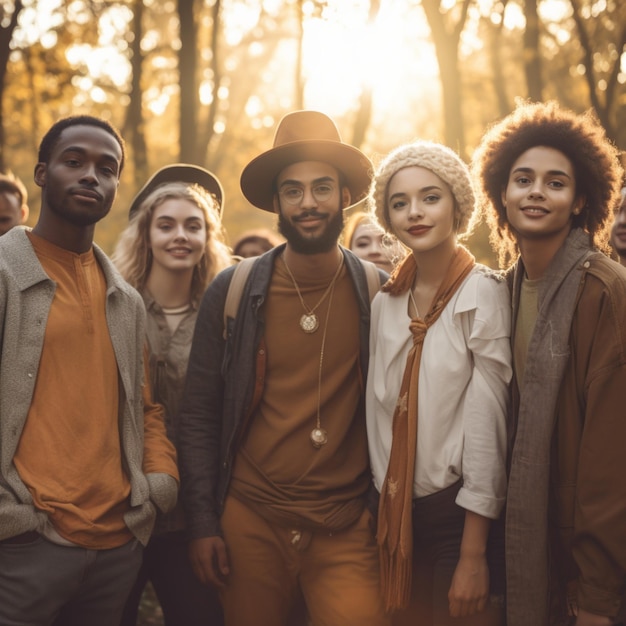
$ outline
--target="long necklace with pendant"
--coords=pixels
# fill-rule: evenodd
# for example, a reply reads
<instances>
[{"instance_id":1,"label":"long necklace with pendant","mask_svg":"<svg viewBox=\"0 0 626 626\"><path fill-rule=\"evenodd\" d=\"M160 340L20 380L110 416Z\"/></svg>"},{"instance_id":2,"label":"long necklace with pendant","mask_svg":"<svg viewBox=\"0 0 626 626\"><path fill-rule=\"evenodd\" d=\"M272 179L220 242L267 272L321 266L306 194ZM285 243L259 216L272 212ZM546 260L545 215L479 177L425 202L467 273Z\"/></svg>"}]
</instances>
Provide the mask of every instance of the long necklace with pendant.
<instances>
[{"instance_id":1,"label":"long necklace with pendant","mask_svg":"<svg viewBox=\"0 0 626 626\"><path fill-rule=\"evenodd\" d=\"M325 345L329 320L337 274L331 282L329 300L321 343L319 367L318 374L318 395L317 402L316 425L310 434L310 439L313 445L317 450L328 442L328 435L326 429L323 428L321 422L321 397L322 375Z\"/></svg>"},{"instance_id":2,"label":"long necklace with pendant","mask_svg":"<svg viewBox=\"0 0 626 626\"><path fill-rule=\"evenodd\" d=\"M282 258L286 269L292 281L305 313L301 317L299 323L302 330L307 334L314 333L319 327L319 321L315 312L331 291L339 275L343 262L343 255L342 255L336 271L328 286L320 299L313 308L309 308L304 301L303 297L294 276L289 267L283 254Z\"/></svg>"}]
</instances>

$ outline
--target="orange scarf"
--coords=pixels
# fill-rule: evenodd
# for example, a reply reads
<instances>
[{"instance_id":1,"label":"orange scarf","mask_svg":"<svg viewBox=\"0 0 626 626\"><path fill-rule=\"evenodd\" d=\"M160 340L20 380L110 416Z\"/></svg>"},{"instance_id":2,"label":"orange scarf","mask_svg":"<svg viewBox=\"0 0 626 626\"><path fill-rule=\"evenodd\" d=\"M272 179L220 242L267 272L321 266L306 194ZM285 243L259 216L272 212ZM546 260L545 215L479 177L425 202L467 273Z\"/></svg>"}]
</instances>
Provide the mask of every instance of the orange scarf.
<instances>
[{"instance_id":1,"label":"orange scarf","mask_svg":"<svg viewBox=\"0 0 626 626\"><path fill-rule=\"evenodd\" d=\"M386 477L381 491L378 519L378 541L380 560L382 590L387 610L407 607L410 598L413 542L412 519L412 502L417 438L419 369L423 344L427 330L436 321L447 304L474 266L476 260L465 248L458 246L447 272L434 298L430 309L423 319L417 318L411 320L410 329L413 336L413 345L409 352L397 404L394 412L392 430L392 444ZM415 258L411 253L403 261L382 289L392 295L398 295L412 288L417 270Z\"/></svg>"}]
</instances>

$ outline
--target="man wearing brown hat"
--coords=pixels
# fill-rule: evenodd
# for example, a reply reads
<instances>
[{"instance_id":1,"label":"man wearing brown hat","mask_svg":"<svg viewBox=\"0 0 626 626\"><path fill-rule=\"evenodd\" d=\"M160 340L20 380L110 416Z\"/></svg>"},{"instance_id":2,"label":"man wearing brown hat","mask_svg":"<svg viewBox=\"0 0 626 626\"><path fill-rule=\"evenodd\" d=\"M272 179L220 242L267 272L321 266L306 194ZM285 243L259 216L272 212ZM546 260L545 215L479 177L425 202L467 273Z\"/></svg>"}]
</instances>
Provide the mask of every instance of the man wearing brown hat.
<instances>
[{"instance_id":1,"label":"man wearing brown hat","mask_svg":"<svg viewBox=\"0 0 626 626\"><path fill-rule=\"evenodd\" d=\"M279 626L286 624L293 602L301 591L313 624L368 626L388 624L379 596L379 570L370 514L364 503L371 482L364 421L363 386L367 371L369 323L368 274L363 263L337 243L343 224L342 210L364 197L368 189L372 170L369 160L358 150L342 142L333 121L321 113L300 110L284 117L277 127L273 148L253 160L242 172L241 187L248 200L262 210L278 212L280 230L288 242L257 258L244 287L236 316L224 322L224 305L234 269L224 270L208 288L200 309L189 363L179 441L192 564L201 581L220 587L228 626ZM384 281L385 275L374 269L374 277Z\"/></svg>"}]
</instances>

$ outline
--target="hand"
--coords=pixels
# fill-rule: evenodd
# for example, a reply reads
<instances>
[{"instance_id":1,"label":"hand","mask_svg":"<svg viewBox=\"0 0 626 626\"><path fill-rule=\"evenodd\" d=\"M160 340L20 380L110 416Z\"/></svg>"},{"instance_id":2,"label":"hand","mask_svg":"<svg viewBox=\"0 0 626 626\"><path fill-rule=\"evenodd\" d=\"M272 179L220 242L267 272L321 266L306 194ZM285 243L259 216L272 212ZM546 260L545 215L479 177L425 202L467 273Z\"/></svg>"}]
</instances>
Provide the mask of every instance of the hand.
<instances>
[{"instance_id":1,"label":"hand","mask_svg":"<svg viewBox=\"0 0 626 626\"><path fill-rule=\"evenodd\" d=\"M211 536L189 541L189 557L194 573L201 582L206 585L212 585L222 589L225 585L225 580L229 573L229 565L226 545L222 537L218 536Z\"/></svg>"},{"instance_id":2,"label":"hand","mask_svg":"<svg viewBox=\"0 0 626 626\"><path fill-rule=\"evenodd\" d=\"M482 611L486 608L489 592L489 572L485 555L467 557L461 556L454 573L450 589L448 594L450 615L454 617L466 617Z\"/></svg>"},{"instance_id":3,"label":"hand","mask_svg":"<svg viewBox=\"0 0 626 626\"><path fill-rule=\"evenodd\" d=\"M612 626L614 623L613 619L608 617L590 613L582 609L579 609L576 621L574 626Z\"/></svg>"}]
</instances>

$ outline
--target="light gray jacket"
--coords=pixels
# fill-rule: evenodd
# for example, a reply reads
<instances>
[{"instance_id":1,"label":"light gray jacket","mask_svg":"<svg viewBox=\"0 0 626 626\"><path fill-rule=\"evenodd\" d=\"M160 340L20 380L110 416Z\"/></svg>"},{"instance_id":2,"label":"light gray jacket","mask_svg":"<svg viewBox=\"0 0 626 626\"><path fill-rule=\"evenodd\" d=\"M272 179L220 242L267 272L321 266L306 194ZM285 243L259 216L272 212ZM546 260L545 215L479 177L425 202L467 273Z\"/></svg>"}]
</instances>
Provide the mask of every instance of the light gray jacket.
<instances>
[{"instance_id":1,"label":"light gray jacket","mask_svg":"<svg viewBox=\"0 0 626 626\"><path fill-rule=\"evenodd\" d=\"M29 410L36 382L49 312L57 286L45 273L23 228L17 227L0 238L0 540L31 530L40 530L46 522L46 513L36 510L29 491L18 475L13 459ZM155 504L164 510L170 510L175 504L177 493L175 453L165 434L161 414L146 416L146 423L150 418L150 428L144 428L143 375L143 352L145 313L143 302L138 293L123 280L108 258L98 247L94 245L94 253L106 279L106 316L119 374L119 423L123 465L131 485L130 509L125 516L125 522L136 538L144 544L148 541L156 515ZM148 468L149 474L144 474L143 466Z\"/></svg>"}]
</instances>

